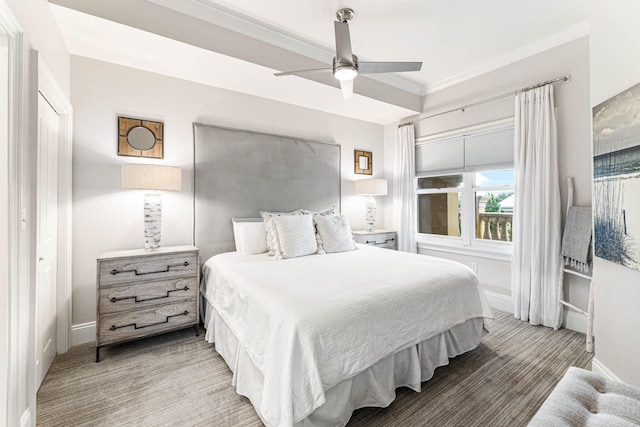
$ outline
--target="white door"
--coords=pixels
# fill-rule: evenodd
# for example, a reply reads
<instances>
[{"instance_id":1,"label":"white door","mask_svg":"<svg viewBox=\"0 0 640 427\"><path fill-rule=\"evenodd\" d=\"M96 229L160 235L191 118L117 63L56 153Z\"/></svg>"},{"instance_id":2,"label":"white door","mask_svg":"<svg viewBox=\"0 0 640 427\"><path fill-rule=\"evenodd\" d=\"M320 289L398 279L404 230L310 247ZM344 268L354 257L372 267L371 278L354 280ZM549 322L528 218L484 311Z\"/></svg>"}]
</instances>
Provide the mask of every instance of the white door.
<instances>
[{"instance_id":1,"label":"white door","mask_svg":"<svg viewBox=\"0 0 640 427\"><path fill-rule=\"evenodd\" d=\"M37 184L37 235L36 300L36 388L39 388L56 354L56 324L57 250L58 170L58 156L59 116L43 96L39 93L38 108Z\"/></svg>"}]
</instances>

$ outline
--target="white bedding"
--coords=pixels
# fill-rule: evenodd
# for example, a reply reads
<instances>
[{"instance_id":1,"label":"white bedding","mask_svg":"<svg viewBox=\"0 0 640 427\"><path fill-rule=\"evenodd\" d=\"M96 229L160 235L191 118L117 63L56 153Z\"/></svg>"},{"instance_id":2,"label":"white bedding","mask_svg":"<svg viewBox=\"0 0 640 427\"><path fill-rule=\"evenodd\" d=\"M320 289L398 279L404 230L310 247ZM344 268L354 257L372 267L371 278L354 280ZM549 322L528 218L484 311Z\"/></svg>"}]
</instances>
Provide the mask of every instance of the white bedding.
<instances>
[{"instance_id":1,"label":"white bedding","mask_svg":"<svg viewBox=\"0 0 640 427\"><path fill-rule=\"evenodd\" d=\"M236 252L220 254L209 259L203 269L203 294L238 339L243 349L264 376L264 388L260 411L265 422L270 426L289 426L305 418L325 402L324 391L370 367L381 359L473 318L493 316L476 277L470 269L452 261L358 245L358 250L325 255L316 255L280 261L266 255L242 255Z\"/></svg>"}]
</instances>

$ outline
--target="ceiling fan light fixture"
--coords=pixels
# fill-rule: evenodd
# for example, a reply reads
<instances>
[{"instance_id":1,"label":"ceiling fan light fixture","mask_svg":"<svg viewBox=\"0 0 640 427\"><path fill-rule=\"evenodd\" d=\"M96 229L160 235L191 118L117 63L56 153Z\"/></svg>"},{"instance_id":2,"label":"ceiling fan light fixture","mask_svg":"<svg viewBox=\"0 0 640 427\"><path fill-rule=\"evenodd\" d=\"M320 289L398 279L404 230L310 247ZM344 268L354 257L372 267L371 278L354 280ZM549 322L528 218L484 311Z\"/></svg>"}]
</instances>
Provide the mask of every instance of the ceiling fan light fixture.
<instances>
[{"instance_id":1,"label":"ceiling fan light fixture","mask_svg":"<svg viewBox=\"0 0 640 427\"><path fill-rule=\"evenodd\" d=\"M276 76L295 75L303 76L307 73L320 71L331 70L334 76L339 82L345 100L352 99L354 79L360 74L372 74L391 73L413 71L420 71L423 62L365 62L359 63L357 56L352 53L350 33L349 30L349 21L353 19L354 15L354 11L349 8L343 8L337 11L336 16L337 21L334 21L334 28L336 52L331 68L311 69L275 73Z\"/></svg>"},{"instance_id":2,"label":"ceiling fan light fixture","mask_svg":"<svg viewBox=\"0 0 640 427\"><path fill-rule=\"evenodd\" d=\"M359 74L355 66L341 66L334 69L333 75L337 80L344 81L352 80Z\"/></svg>"}]
</instances>

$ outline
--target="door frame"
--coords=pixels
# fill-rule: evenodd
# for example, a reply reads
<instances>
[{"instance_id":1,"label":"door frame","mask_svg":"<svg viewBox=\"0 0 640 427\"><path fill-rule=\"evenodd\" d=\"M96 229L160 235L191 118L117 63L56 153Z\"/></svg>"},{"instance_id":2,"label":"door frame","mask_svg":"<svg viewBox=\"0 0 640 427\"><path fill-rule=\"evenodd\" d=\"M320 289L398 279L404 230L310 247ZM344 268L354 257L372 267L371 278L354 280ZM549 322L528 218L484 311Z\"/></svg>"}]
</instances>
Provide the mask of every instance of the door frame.
<instances>
[{"instance_id":1,"label":"door frame","mask_svg":"<svg viewBox=\"0 0 640 427\"><path fill-rule=\"evenodd\" d=\"M8 142L7 147L8 163L6 167L9 196L7 204L8 214L8 224L1 224L8 227L9 252L7 261L8 287L6 294L8 302L8 313L2 313L7 322L6 341L8 349L6 364L0 367L6 370L6 400L0 408L0 423L6 422L6 425L22 425L31 424L32 410L27 402L27 407L22 413L24 400L20 397L31 392L28 380L30 369L27 358L29 348L28 337L30 332L29 315L29 262L26 255L28 248L28 233L23 232L21 225L21 202L23 190L22 171L22 151L24 146L23 103L24 53L22 28L4 0L0 0L0 32L7 38L9 59L8 76Z\"/></svg>"},{"instance_id":2,"label":"door frame","mask_svg":"<svg viewBox=\"0 0 640 427\"><path fill-rule=\"evenodd\" d=\"M66 353L71 346L72 298L72 132L73 128L72 117L73 107L62 89L55 79L41 56L36 51L32 51L32 61L37 64L38 72L38 90L56 112L60 119L58 153L58 233L57 290L56 313L57 320L56 333L56 353Z\"/></svg>"}]
</instances>

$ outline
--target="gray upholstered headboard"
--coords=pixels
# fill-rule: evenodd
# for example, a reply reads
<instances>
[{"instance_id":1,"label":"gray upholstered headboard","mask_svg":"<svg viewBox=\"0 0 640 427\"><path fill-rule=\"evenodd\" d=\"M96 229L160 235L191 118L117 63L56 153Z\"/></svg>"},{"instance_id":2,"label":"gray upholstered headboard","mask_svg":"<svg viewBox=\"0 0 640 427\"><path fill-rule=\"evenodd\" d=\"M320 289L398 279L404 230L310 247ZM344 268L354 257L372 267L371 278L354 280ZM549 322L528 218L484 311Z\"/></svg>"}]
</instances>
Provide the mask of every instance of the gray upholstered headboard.
<instances>
[{"instance_id":1,"label":"gray upholstered headboard","mask_svg":"<svg viewBox=\"0 0 640 427\"><path fill-rule=\"evenodd\" d=\"M290 211L302 208L316 211L333 205L340 211L340 145L287 137L218 127L194 123L194 244L200 248L200 254L203 262L213 255L235 250L231 218L259 218L261 210L272 211Z\"/></svg>"}]
</instances>

